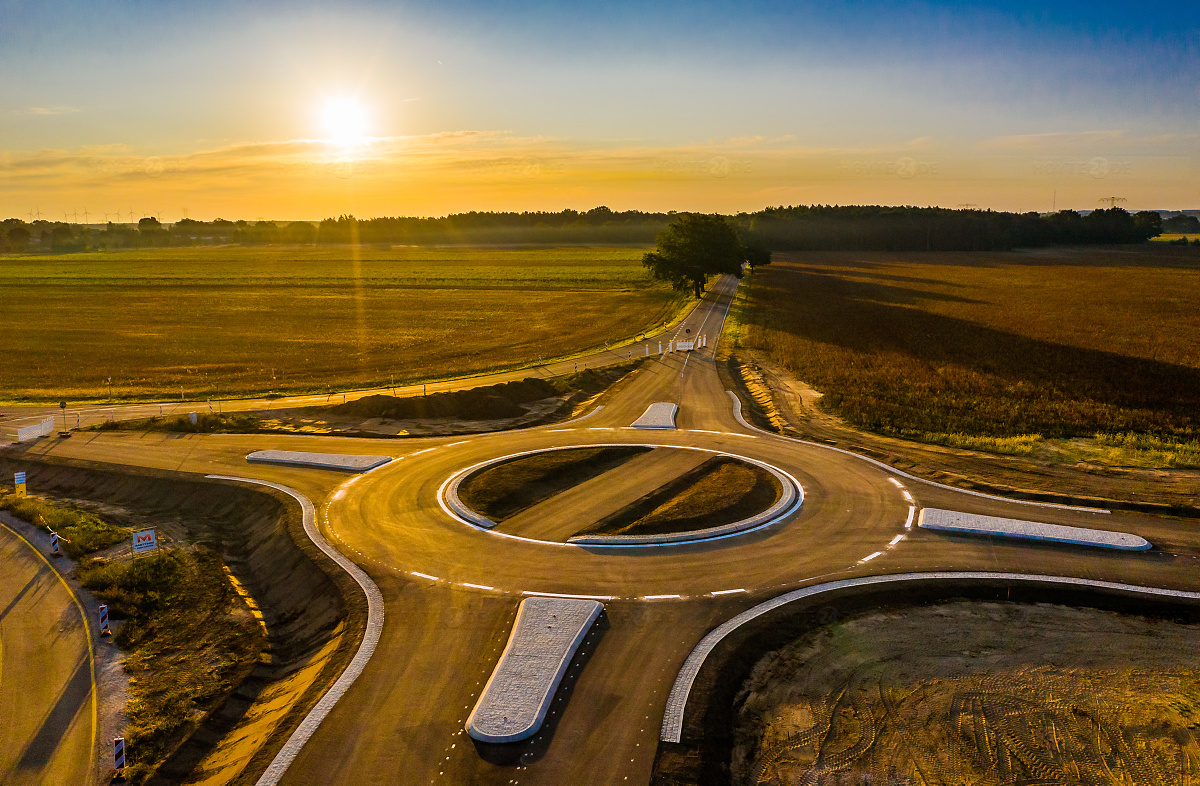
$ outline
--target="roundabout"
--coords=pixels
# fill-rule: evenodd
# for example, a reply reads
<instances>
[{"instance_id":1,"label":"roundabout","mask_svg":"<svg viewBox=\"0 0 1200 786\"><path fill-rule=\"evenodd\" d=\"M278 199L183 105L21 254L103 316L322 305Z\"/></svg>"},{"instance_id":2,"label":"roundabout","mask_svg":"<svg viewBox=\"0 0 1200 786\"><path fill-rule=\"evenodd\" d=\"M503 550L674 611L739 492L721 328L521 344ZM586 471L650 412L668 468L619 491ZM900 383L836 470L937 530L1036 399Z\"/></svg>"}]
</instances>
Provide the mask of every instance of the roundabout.
<instances>
[{"instance_id":1,"label":"roundabout","mask_svg":"<svg viewBox=\"0 0 1200 786\"><path fill-rule=\"evenodd\" d=\"M877 459L757 430L744 422L719 373L717 337L737 282L722 279L676 332L714 337L707 347L654 358L583 417L554 426L478 435L393 441L304 436L242 435L136 438L116 433L48 444L43 452L67 459L149 466L172 471L257 479L289 487L313 503L313 531L371 578L385 611L370 660L325 714L274 784L359 784L372 782L516 784L649 783L661 750L660 737L673 688L685 664L707 635L752 609L809 587L879 576L970 571L1072 577L1142 587L1200 590L1195 569L1200 550L1187 524L1148 514L1075 509L1004 499L917 479ZM466 723L506 654L522 601L533 597L598 601L603 607L568 662L559 659L561 682L535 716L545 721L503 755L471 740ZM715 526L735 528L717 535L685 527L682 543L594 544L571 539L602 522L641 526L693 487L672 485L716 457L762 470L780 484L764 505ZM473 474L522 457L605 450L623 461L492 519L449 492ZM922 509L1136 534L1155 546L1143 552L1125 552L918 528ZM284 464L247 463L246 455L260 450L382 455L391 460L359 474ZM674 429L640 430L631 427L654 403L674 402ZM647 498L662 503L646 513L629 507ZM652 496L673 488L665 501Z\"/></svg>"},{"instance_id":2,"label":"roundabout","mask_svg":"<svg viewBox=\"0 0 1200 786\"><path fill-rule=\"evenodd\" d=\"M786 471L761 461L715 449L691 446L670 446L647 442L569 445L502 456L464 469L447 479L439 489L438 500L443 510L467 525L506 537L544 544L566 543L578 546L646 547L703 542L751 532L784 521L801 507L805 497L799 482ZM699 469L714 461L727 461L729 467L758 469L760 485L773 485L765 504L752 505L750 509L732 508L717 511L724 520L699 529L676 528L654 534L592 534L585 528L563 541L545 540L497 530L498 524L464 502L460 496L460 488L485 476L491 469L527 459L536 459L549 454L613 448L649 448L652 460L659 452L703 454ZM631 484L634 491L616 496L617 502L608 506L615 509L607 518L619 517L625 510L650 509L656 504L667 508L685 498L697 484L677 490L670 481L689 480L685 475L678 478L668 478L664 486L662 476L635 479L645 482ZM568 524L567 530L596 521L594 497L603 492L606 483L610 486L621 485L617 479L609 480L609 475L627 472L623 464L588 480L588 484L601 487L594 492L581 486L565 490L545 501L536 499L532 509L551 508L542 517L556 515L571 503L554 505L560 498L573 494L585 497L592 508L576 524ZM650 488L649 492L634 498L634 502L622 508L616 508L623 500ZM709 477L700 480L708 480L722 492L719 481Z\"/></svg>"}]
</instances>

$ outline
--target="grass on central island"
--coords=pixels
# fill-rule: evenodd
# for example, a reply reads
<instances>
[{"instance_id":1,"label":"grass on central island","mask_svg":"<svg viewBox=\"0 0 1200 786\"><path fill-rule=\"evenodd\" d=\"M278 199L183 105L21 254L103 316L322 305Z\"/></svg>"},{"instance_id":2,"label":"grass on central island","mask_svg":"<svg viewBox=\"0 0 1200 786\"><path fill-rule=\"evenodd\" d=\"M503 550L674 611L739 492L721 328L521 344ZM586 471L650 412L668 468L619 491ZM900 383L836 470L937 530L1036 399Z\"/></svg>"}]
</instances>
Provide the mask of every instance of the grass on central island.
<instances>
[{"instance_id":1,"label":"grass on central island","mask_svg":"<svg viewBox=\"0 0 1200 786\"><path fill-rule=\"evenodd\" d=\"M499 522L546 499L613 469L639 454L647 452L653 448L638 446L615 446L542 452L489 467L464 480L458 491L460 500L470 508L495 522Z\"/></svg>"},{"instance_id":2,"label":"grass on central island","mask_svg":"<svg viewBox=\"0 0 1200 786\"><path fill-rule=\"evenodd\" d=\"M628 536L673 534L720 526L742 520L765 510L779 499L782 489L777 479L763 468L726 456L715 456L692 470L578 533L577 536L612 535Z\"/></svg>"}]
</instances>

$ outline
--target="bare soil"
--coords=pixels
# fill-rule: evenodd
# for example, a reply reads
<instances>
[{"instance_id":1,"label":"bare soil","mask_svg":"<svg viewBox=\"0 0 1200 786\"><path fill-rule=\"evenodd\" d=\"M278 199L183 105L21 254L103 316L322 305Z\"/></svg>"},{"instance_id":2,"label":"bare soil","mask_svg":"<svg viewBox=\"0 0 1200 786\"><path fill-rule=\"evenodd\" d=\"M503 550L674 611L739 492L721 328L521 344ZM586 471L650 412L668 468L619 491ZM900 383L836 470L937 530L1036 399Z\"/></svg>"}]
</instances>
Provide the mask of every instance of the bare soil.
<instances>
[{"instance_id":1,"label":"bare soil","mask_svg":"<svg viewBox=\"0 0 1200 786\"><path fill-rule=\"evenodd\" d=\"M499 522L563 491L616 468L635 456L653 449L648 447L620 446L547 451L511 460L485 468L466 478L459 488L459 497L464 504L495 522Z\"/></svg>"},{"instance_id":2,"label":"bare soil","mask_svg":"<svg viewBox=\"0 0 1200 786\"><path fill-rule=\"evenodd\" d=\"M816 630L760 659L739 695L731 773L735 784L1093 784L1189 784L1200 778L1200 626L1107 611L1051 605L959 601L883 613L868 613Z\"/></svg>"},{"instance_id":3,"label":"bare soil","mask_svg":"<svg viewBox=\"0 0 1200 786\"><path fill-rule=\"evenodd\" d=\"M679 533L731 524L754 515L768 508L778 500L782 491L778 481L768 472L760 467L728 457L718 456L706 461L695 469L669 482L595 524L576 534L583 535L655 535Z\"/></svg>"}]
</instances>

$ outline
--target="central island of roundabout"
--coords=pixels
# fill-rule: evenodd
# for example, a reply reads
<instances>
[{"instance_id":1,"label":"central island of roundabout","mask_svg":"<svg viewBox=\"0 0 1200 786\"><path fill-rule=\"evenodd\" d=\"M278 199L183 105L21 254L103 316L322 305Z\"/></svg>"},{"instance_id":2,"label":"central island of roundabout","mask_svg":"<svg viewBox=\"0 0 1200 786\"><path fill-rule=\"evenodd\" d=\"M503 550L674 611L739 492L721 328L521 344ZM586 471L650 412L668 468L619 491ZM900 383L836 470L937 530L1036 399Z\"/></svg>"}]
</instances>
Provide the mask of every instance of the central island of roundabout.
<instances>
[{"instance_id":1,"label":"central island of roundabout","mask_svg":"<svg viewBox=\"0 0 1200 786\"><path fill-rule=\"evenodd\" d=\"M794 514L805 501L802 486L790 473L763 461L708 448L640 443L603 443L553 447L499 457L462 469L439 488L439 501L448 513L469 526L524 540L585 546L621 548L705 542L765 528Z\"/></svg>"}]
</instances>

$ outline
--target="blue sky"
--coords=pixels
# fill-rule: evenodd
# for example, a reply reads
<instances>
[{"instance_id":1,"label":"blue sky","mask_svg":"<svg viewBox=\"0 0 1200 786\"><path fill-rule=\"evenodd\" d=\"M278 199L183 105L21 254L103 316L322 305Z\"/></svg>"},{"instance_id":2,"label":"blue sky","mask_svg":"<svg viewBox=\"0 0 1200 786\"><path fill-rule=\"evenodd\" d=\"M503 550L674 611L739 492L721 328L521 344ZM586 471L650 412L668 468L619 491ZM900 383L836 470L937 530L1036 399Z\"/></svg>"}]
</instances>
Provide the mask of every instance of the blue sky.
<instances>
[{"instance_id":1,"label":"blue sky","mask_svg":"<svg viewBox=\"0 0 1200 786\"><path fill-rule=\"evenodd\" d=\"M1194 183L1200 174L1200 26L1196 5L950 3L438 3L52 2L0 5L0 162L0 212L22 213L42 201L60 211L90 201L143 199L172 215L188 202L197 217L216 211L319 216L343 204L367 214L610 206L662 209L754 210L768 204L803 202L967 203L1006 209L1092 208L1104 191L1120 190L1132 207L1200 207ZM296 143L322 138L320 107L333 96L361 102L374 143L349 152ZM220 173L238 172L236 183L220 181Z\"/></svg>"}]
</instances>

